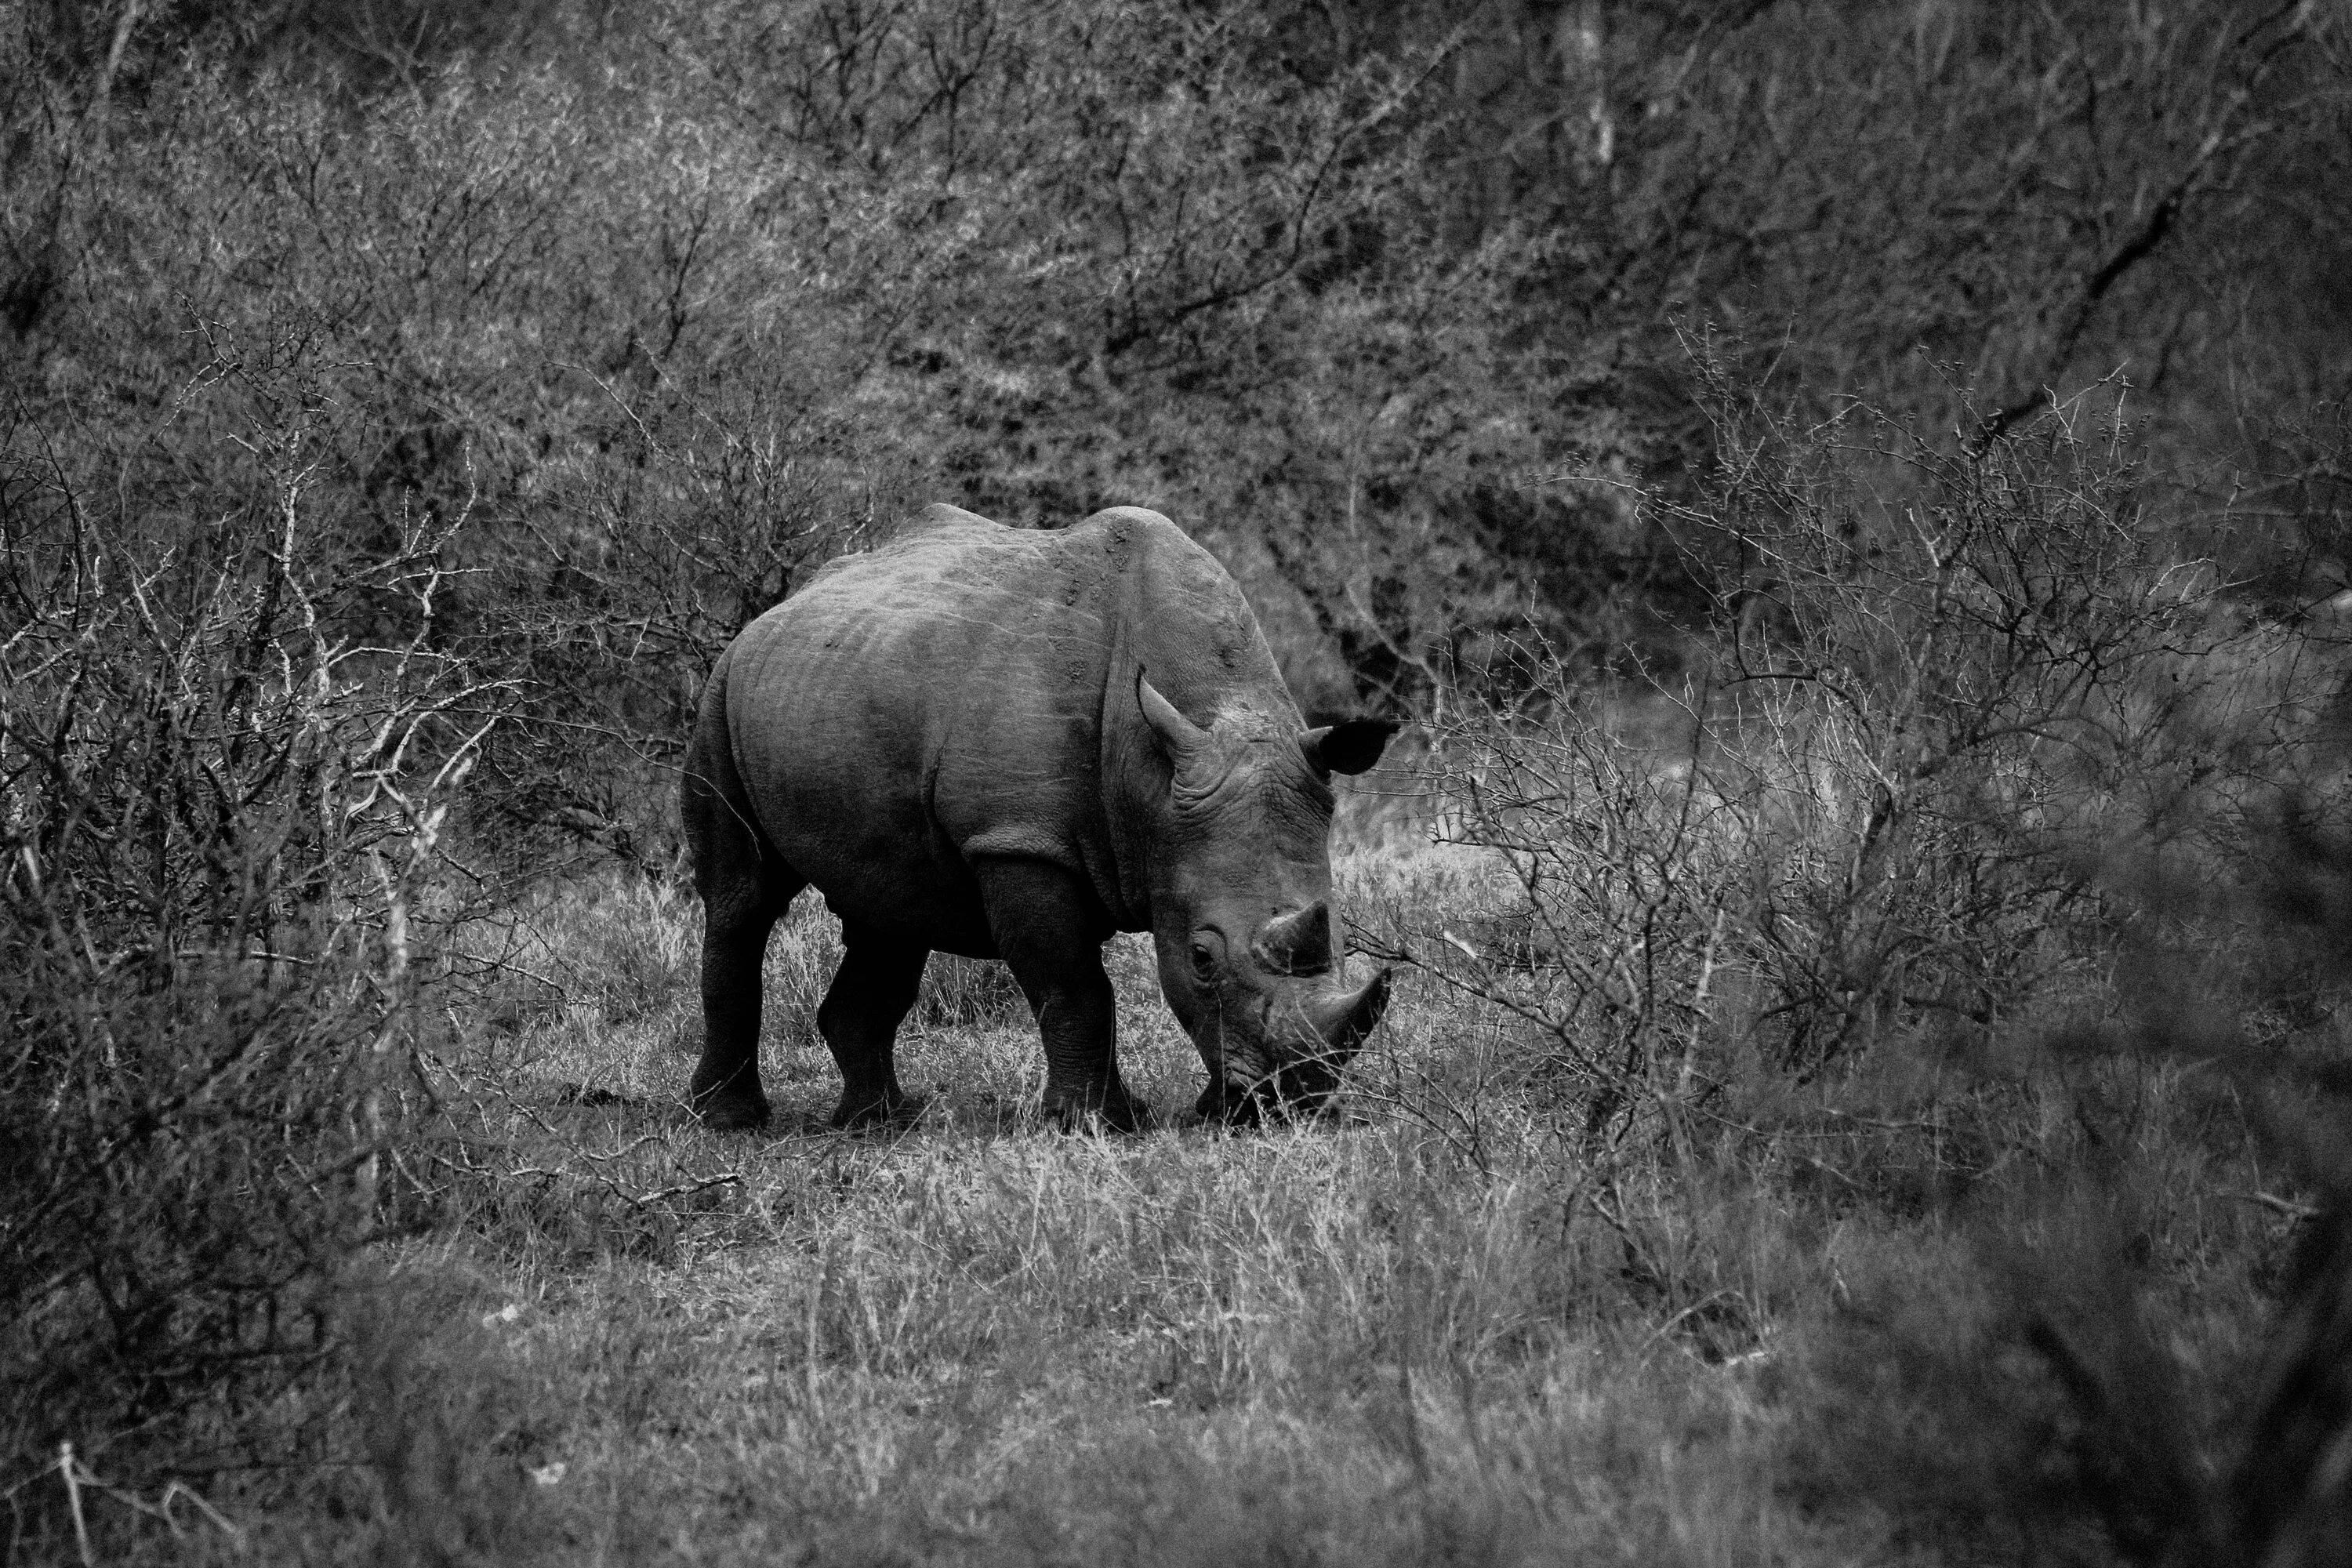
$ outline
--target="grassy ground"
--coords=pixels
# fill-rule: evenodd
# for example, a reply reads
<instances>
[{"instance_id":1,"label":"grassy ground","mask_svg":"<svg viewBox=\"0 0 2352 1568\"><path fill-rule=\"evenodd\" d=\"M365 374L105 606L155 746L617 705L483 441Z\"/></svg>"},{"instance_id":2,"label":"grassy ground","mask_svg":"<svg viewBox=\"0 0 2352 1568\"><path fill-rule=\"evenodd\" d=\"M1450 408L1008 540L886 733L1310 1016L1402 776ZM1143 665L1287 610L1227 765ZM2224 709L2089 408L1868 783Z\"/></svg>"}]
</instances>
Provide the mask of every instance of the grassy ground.
<instances>
[{"instance_id":1,"label":"grassy ground","mask_svg":"<svg viewBox=\"0 0 2352 1568\"><path fill-rule=\"evenodd\" d=\"M261 1561L731 1563L1946 1563L2069 1555L2087 1536L2064 1473L2065 1416L2042 1363L2011 1331L2023 1303L2067 1301L2093 1360L2160 1340L2190 1394L2243 1374L2286 1226L2264 1206L2221 1194L2260 1184L2233 1140L2199 1130L2210 1102L2180 1070L2116 1058L2036 1075L1962 1063L1931 1040L1889 1043L1881 1069L1826 1091L1748 1073L1673 1139L1599 1151L1572 1142L1565 1091L1519 1027L1492 1009L1407 977L1344 1118L1320 1128L1234 1136L1195 1128L1111 1140L1054 1133L1029 1118L1041 1070L1031 1023L997 970L939 962L901 1044L902 1077L932 1097L911 1127L853 1137L823 1127L836 1088L813 1018L835 939L825 916L800 909L772 948L767 1064L777 1123L761 1138L706 1134L678 1107L694 1046L691 900L646 887L569 891L525 911L506 958L563 988L520 984L450 1064L498 1157L460 1233L383 1255L366 1356L347 1387L307 1393L284 1419L328 1430L352 1463L292 1492L249 1491L250 1553ZM1129 1081L1164 1110L1190 1103L1201 1069L1157 994L1142 939L1120 939L1112 960ZM1388 847L1346 858L1340 879L1355 908L1474 909L1492 886L1468 852ZM226 1538L197 1531L173 1550L226 1553ZM2093 1144L2127 1181L2083 1174Z\"/></svg>"}]
</instances>

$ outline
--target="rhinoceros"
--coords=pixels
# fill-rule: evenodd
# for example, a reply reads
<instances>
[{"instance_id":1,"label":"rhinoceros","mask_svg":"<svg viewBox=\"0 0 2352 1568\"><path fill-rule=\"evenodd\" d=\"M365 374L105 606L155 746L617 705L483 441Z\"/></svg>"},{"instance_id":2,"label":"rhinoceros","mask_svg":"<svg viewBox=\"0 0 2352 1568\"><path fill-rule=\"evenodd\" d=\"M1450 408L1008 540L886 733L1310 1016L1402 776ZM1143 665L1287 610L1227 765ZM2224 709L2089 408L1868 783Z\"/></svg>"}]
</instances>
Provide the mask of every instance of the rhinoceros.
<instances>
[{"instance_id":1,"label":"rhinoceros","mask_svg":"<svg viewBox=\"0 0 2352 1568\"><path fill-rule=\"evenodd\" d=\"M1215 559L1158 512L1117 507L1061 531L1026 531L935 504L880 548L833 561L741 632L719 660L701 697L682 791L682 813L706 921L700 980L707 1037L688 1100L707 1126L757 1127L769 1114L758 1068L763 955L772 927L803 887L814 886L841 921L845 953L816 1015L845 1085L833 1121L845 1126L889 1117L903 1105L893 1046L930 951L1003 960L1035 1015L1046 1057L1045 1110L1064 1124L1093 1119L1129 1131L1150 1115L1122 1084L1115 1055L1113 993L1100 949L1114 931L1150 932L1163 994L1208 1068L1196 1114L1237 1120L1319 1104L1387 1005L1391 974L1345 952L1332 927L1330 776L1370 768L1397 726L1376 719L1307 727L1242 592Z\"/></svg>"}]
</instances>

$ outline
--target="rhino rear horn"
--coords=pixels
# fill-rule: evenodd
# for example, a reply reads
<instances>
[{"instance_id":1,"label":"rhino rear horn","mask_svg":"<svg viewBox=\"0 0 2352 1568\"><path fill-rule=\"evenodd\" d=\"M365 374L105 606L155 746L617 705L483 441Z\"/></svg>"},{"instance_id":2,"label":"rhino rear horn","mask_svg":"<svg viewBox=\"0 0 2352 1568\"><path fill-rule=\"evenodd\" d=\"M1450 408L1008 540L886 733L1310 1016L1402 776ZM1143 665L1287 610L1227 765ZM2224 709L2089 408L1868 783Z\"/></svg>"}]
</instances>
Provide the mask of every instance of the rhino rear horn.
<instances>
[{"instance_id":1,"label":"rhino rear horn","mask_svg":"<svg viewBox=\"0 0 2352 1568\"><path fill-rule=\"evenodd\" d=\"M1194 725L1152 686L1139 668L1137 682L1139 702L1145 719L1171 762L1179 762L1201 749L1206 739L1205 731Z\"/></svg>"},{"instance_id":2,"label":"rhino rear horn","mask_svg":"<svg viewBox=\"0 0 2352 1568\"><path fill-rule=\"evenodd\" d=\"M1328 902L1319 900L1304 909L1273 917L1261 929L1252 942L1254 956L1268 970L1280 974L1319 974L1330 969L1334 958Z\"/></svg>"},{"instance_id":3,"label":"rhino rear horn","mask_svg":"<svg viewBox=\"0 0 2352 1568\"><path fill-rule=\"evenodd\" d=\"M1300 739L1301 748L1310 764L1326 773L1360 774L1374 765L1399 725L1391 721L1360 719L1304 731Z\"/></svg>"}]
</instances>

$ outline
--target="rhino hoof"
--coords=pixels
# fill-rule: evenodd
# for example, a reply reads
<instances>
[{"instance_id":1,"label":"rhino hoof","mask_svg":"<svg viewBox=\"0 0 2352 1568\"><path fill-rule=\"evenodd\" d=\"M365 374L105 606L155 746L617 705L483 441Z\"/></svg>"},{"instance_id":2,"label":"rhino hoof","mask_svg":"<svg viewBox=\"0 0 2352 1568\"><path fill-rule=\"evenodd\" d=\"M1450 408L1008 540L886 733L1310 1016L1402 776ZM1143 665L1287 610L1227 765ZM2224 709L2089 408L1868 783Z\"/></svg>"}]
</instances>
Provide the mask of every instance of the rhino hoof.
<instances>
[{"instance_id":1,"label":"rhino hoof","mask_svg":"<svg viewBox=\"0 0 2352 1568\"><path fill-rule=\"evenodd\" d=\"M908 1095L894 1086L879 1095L866 1094L854 1095L845 1091L830 1118L834 1126L846 1131L915 1119L928 1101L922 1097Z\"/></svg>"},{"instance_id":2,"label":"rhino hoof","mask_svg":"<svg viewBox=\"0 0 2352 1568\"><path fill-rule=\"evenodd\" d=\"M1335 1124L1343 1120L1334 1104L1334 1086L1322 1080L1301 1084L1292 1075L1279 1074L1244 1090L1213 1079L1196 1101L1192 1117L1196 1123L1238 1130Z\"/></svg>"},{"instance_id":3,"label":"rhino hoof","mask_svg":"<svg viewBox=\"0 0 2352 1568\"><path fill-rule=\"evenodd\" d=\"M770 1118L770 1106L764 1096L725 1096L714 1094L704 1099L695 1107L696 1113L706 1128L720 1131L751 1131L765 1126Z\"/></svg>"},{"instance_id":4,"label":"rhino hoof","mask_svg":"<svg viewBox=\"0 0 2352 1568\"><path fill-rule=\"evenodd\" d=\"M1075 1133L1102 1131L1119 1133L1135 1133L1148 1131L1154 1121L1149 1105L1125 1097L1089 1103L1073 1096L1050 1100L1045 1108L1046 1114L1059 1131Z\"/></svg>"},{"instance_id":5,"label":"rhino hoof","mask_svg":"<svg viewBox=\"0 0 2352 1568\"><path fill-rule=\"evenodd\" d=\"M1230 1129L1258 1128L1265 1123L1267 1108L1263 1090L1238 1089L1220 1079L1212 1079L1196 1101L1192 1117L1197 1123Z\"/></svg>"}]
</instances>

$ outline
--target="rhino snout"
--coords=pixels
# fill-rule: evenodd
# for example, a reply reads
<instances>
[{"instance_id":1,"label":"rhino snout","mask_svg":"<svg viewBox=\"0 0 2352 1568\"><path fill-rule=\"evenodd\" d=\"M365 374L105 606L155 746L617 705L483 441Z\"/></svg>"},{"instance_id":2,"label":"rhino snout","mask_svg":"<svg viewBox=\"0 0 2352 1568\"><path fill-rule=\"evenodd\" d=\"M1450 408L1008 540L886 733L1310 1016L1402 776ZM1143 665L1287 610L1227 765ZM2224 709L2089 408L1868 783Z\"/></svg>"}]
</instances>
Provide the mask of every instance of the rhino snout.
<instances>
[{"instance_id":1,"label":"rhino snout","mask_svg":"<svg viewBox=\"0 0 2352 1568\"><path fill-rule=\"evenodd\" d=\"M1309 994L1285 998L1266 1009L1265 1035L1255 1049L1228 1050L1196 1110L1240 1123L1310 1118L1318 1113L1339 1089L1340 1069L1381 1018L1390 995L1391 972L1382 967L1354 982L1343 973Z\"/></svg>"},{"instance_id":2,"label":"rhino snout","mask_svg":"<svg viewBox=\"0 0 2352 1568\"><path fill-rule=\"evenodd\" d=\"M1227 967L1213 986L1186 987L1193 1007L1181 1015L1202 1052L1211 1080L1196 1110L1201 1115L1248 1121L1263 1111L1286 1116L1313 1113L1339 1089L1340 1071L1381 1020L1390 999L1392 979L1390 969L1333 952L1331 915L1327 902L1318 901L1265 921L1246 944L1247 961ZM1192 957L1197 971L1220 955L1215 942L1204 943L1196 931Z\"/></svg>"}]
</instances>

